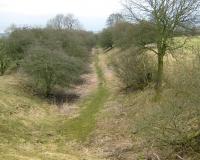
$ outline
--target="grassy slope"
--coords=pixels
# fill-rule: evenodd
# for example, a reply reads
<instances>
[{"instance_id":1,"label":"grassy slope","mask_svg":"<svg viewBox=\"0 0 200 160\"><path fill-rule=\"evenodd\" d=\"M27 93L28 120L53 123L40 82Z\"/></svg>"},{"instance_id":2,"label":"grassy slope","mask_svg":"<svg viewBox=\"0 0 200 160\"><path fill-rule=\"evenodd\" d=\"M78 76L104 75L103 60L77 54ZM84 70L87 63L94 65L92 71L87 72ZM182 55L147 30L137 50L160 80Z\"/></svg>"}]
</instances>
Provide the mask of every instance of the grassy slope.
<instances>
[{"instance_id":1,"label":"grassy slope","mask_svg":"<svg viewBox=\"0 0 200 160\"><path fill-rule=\"evenodd\" d=\"M149 124L161 121L161 119L157 119L151 116L159 111L162 103L163 103L171 97L174 97L173 89L165 87L163 93L163 97L168 97L166 99L162 97L161 102L155 102L155 92L152 86L142 91L137 91L130 93L126 93L120 92L120 90L118 82L115 84L113 80L109 87L115 89L112 94L114 96L108 104L107 104L99 118L99 126L98 131L95 136L99 138L105 135L110 138L110 142L104 141L106 142L99 141L96 139L97 143L96 145L102 148L109 148L113 147L111 151L111 157L114 159L119 156L123 159L129 160L136 159L145 159L149 156L156 158L155 155L151 154L159 152L153 148L151 144L144 138L148 137L149 132L146 132L144 136L142 131L140 132L141 128L143 130L146 125L147 120ZM187 54L187 58L191 56L190 52L187 51L192 49L190 48L200 44L200 37L194 37L188 41L184 49ZM170 73L169 69L175 67L167 65L173 65L173 62L166 57L165 71ZM128 140L134 146L127 151L127 146L123 146ZM108 54L110 58L115 55L115 50L111 50ZM192 154L190 157L191 159L198 155ZM180 37L181 45L183 40ZM172 148L168 148L170 153L171 149ZM123 144L120 140L123 139ZM169 60L170 63L166 61ZM119 146L121 142L122 144ZM165 74L168 75L168 73ZM162 152L165 153L165 151Z\"/></svg>"},{"instance_id":2,"label":"grassy slope","mask_svg":"<svg viewBox=\"0 0 200 160\"><path fill-rule=\"evenodd\" d=\"M109 93L105 86L102 82L103 78L103 73L98 63L98 59L96 59L96 70L100 82L98 88L87 98L81 103L82 110L79 117L75 119L69 120L64 115L60 115L55 106L51 106L38 98L27 94L23 89L22 85L23 81L19 79L19 75L11 75L0 77L0 148L0 159L13 160L24 160L28 159L39 160L63 160L77 160L83 158L95 160L96 158L92 156L87 156L80 152L76 152L69 144L69 140L85 140L93 130L96 124L95 115L103 105L107 98Z\"/></svg>"}]
</instances>

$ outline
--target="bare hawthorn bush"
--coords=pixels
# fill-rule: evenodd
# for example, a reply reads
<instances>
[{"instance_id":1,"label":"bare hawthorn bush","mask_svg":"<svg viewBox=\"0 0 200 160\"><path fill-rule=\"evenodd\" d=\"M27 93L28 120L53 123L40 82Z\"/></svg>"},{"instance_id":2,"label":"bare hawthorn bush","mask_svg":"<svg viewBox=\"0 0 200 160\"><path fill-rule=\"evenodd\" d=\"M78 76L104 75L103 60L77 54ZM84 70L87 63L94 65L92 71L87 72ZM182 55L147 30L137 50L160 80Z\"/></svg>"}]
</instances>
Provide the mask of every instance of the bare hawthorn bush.
<instances>
[{"instance_id":1,"label":"bare hawthorn bush","mask_svg":"<svg viewBox=\"0 0 200 160\"><path fill-rule=\"evenodd\" d=\"M79 80L81 75L85 72L83 63L80 59L66 55L62 50L50 50L45 47L37 46L35 47L30 49L28 54L29 54L24 60L22 67L23 67L23 71L26 73L33 79L35 84L36 84L37 88L41 89L42 93L48 97L51 96L52 92L55 87L55 86L68 87L68 88L78 80ZM58 95L62 94L60 92Z\"/></svg>"},{"instance_id":2,"label":"bare hawthorn bush","mask_svg":"<svg viewBox=\"0 0 200 160\"><path fill-rule=\"evenodd\" d=\"M116 53L116 55L111 57L111 61L110 63L116 75L121 81L124 85L124 88L129 89L144 89L149 83L153 81L154 77L155 69L151 62L150 64L150 58L149 60L148 54L145 53L145 51L139 48L135 47L131 47L130 49L124 51L120 50L120 51Z\"/></svg>"}]
</instances>

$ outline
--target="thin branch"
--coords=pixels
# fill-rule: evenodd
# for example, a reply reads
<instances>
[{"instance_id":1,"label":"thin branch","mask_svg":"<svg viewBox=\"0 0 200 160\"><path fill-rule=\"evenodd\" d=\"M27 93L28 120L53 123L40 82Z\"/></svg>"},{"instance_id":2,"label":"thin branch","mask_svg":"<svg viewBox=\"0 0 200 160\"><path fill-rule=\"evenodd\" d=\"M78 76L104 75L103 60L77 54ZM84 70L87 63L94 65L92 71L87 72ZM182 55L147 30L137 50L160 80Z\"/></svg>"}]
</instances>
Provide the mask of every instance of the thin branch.
<instances>
[{"instance_id":1,"label":"thin branch","mask_svg":"<svg viewBox=\"0 0 200 160\"><path fill-rule=\"evenodd\" d=\"M156 160L161 160L157 154L155 153L152 154L158 159Z\"/></svg>"},{"instance_id":2,"label":"thin branch","mask_svg":"<svg viewBox=\"0 0 200 160\"><path fill-rule=\"evenodd\" d=\"M180 156L181 155L176 154L176 155L179 159L183 160L185 159Z\"/></svg>"},{"instance_id":3,"label":"thin branch","mask_svg":"<svg viewBox=\"0 0 200 160\"><path fill-rule=\"evenodd\" d=\"M144 50L145 49L149 50L155 53L156 54L158 54L158 52L154 49L150 47L144 46Z\"/></svg>"}]
</instances>

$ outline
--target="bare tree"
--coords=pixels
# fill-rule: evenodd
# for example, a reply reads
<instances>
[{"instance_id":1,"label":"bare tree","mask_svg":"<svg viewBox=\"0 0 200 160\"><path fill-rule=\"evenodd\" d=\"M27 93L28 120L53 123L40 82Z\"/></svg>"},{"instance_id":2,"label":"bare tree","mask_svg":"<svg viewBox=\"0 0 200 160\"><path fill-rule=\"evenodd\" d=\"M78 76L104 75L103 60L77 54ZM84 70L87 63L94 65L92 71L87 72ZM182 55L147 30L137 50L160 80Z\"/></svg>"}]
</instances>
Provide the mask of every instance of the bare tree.
<instances>
[{"instance_id":1,"label":"bare tree","mask_svg":"<svg viewBox=\"0 0 200 160\"><path fill-rule=\"evenodd\" d=\"M63 21L64 28L71 29L80 29L81 27L81 25L78 19L73 16L75 15L69 14L65 16L63 20Z\"/></svg>"},{"instance_id":2,"label":"bare tree","mask_svg":"<svg viewBox=\"0 0 200 160\"><path fill-rule=\"evenodd\" d=\"M108 26L112 26L121 22L124 22L124 18L122 14L118 13L114 13L112 14L108 17L107 22L106 22Z\"/></svg>"},{"instance_id":3,"label":"bare tree","mask_svg":"<svg viewBox=\"0 0 200 160\"><path fill-rule=\"evenodd\" d=\"M70 14L66 15L66 16L62 14L59 14L57 15L53 18L48 21L47 23L47 27L57 29L67 29L69 30L76 29L74 30L81 29L81 25L78 19L75 18L74 15Z\"/></svg>"},{"instance_id":4,"label":"bare tree","mask_svg":"<svg viewBox=\"0 0 200 160\"><path fill-rule=\"evenodd\" d=\"M134 0L125 0L124 4L123 5L125 9L125 14L129 20L136 22L144 20L153 21L151 22L155 25L156 35L156 49L145 46L144 45L145 48L150 50L157 54L158 60L158 64L157 79L156 88L159 93L162 87L163 71L163 59L167 52L167 51L172 49L170 40L171 41L172 41L176 30L181 27L181 28L185 27L189 22L191 24L200 17L197 16L200 5L200 1L198 0L142 0L138 1Z\"/></svg>"},{"instance_id":5,"label":"bare tree","mask_svg":"<svg viewBox=\"0 0 200 160\"><path fill-rule=\"evenodd\" d=\"M48 21L47 24L48 27L56 29L62 29L63 27L63 23L64 15L63 14L59 14L57 15L53 18Z\"/></svg>"}]
</instances>

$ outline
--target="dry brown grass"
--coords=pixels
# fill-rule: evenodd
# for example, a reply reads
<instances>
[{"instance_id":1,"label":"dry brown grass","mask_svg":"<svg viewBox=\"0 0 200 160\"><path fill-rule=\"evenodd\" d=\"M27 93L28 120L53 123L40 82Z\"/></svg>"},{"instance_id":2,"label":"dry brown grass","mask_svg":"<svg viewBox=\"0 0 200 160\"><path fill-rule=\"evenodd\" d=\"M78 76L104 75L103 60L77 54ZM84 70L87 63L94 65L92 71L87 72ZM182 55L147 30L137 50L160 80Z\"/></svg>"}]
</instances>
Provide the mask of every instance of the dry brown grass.
<instances>
[{"instance_id":1,"label":"dry brown grass","mask_svg":"<svg viewBox=\"0 0 200 160\"><path fill-rule=\"evenodd\" d=\"M91 160L97 160L96 156L95 156L85 147L80 144L73 142L67 141L65 135L60 134L63 128L58 128L60 122L64 121L69 118L65 115L62 115L57 107L48 103L44 100L32 95L23 84L27 80L22 78L23 76L19 74L13 74L11 75L7 75L3 77L0 77L0 159L13 160L56 160L80 160L84 159Z\"/></svg>"},{"instance_id":2,"label":"dry brown grass","mask_svg":"<svg viewBox=\"0 0 200 160\"><path fill-rule=\"evenodd\" d=\"M196 83L192 79L195 75L184 67L191 68L195 56L191 54L192 51L188 53L187 50L178 50L175 57L170 55L170 54L165 57L165 74L163 96L160 102L155 102L155 92L152 85L141 91L140 90L129 93L121 92L121 88L122 86L109 68L108 69L110 74L109 78L109 85L112 95L108 102L105 106L103 111L98 115L98 125L97 129L93 134L93 138L91 141L92 146L94 145L100 152L102 157L110 158L114 160L121 159L131 160L152 158L156 160L158 156L161 159L170 159L177 159L178 157L183 157L188 160L193 159L198 159L198 154L190 149L185 149L188 151L181 154L182 147L178 152L174 151L174 147L172 146L165 147L157 146L158 139L152 139L161 135L159 129L156 133L152 127L159 127L169 120L170 124L175 119L170 119L167 117L174 117L169 114L178 112L176 122L181 130L181 126L188 131L192 133L190 129L194 126L195 129L197 122L195 116L198 114L193 114L195 104L192 98L188 96L184 97L177 96L177 89L182 89L189 90L194 93L192 88L186 88L190 85L185 86L183 85L172 86L180 83L184 84L184 80L191 80L191 85ZM107 57L116 52L116 50L112 50L106 55L102 55L103 62L107 62ZM181 136L185 136L185 131L179 137L175 130L175 133L170 133L172 139L177 136L181 141ZM148 124L150 128L145 131L143 127L146 127ZM198 42L200 38L196 38L192 41ZM190 120L190 113L194 115ZM189 75L185 77L180 75L184 74ZM195 44L190 41L190 45ZM180 106L184 110L179 110ZM180 111L184 114L179 115ZM173 106L178 108L174 110ZM176 61L178 57L179 61ZM162 114L159 117L158 114ZM156 63L156 56L155 61Z\"/></svg>"}]
</instances>

